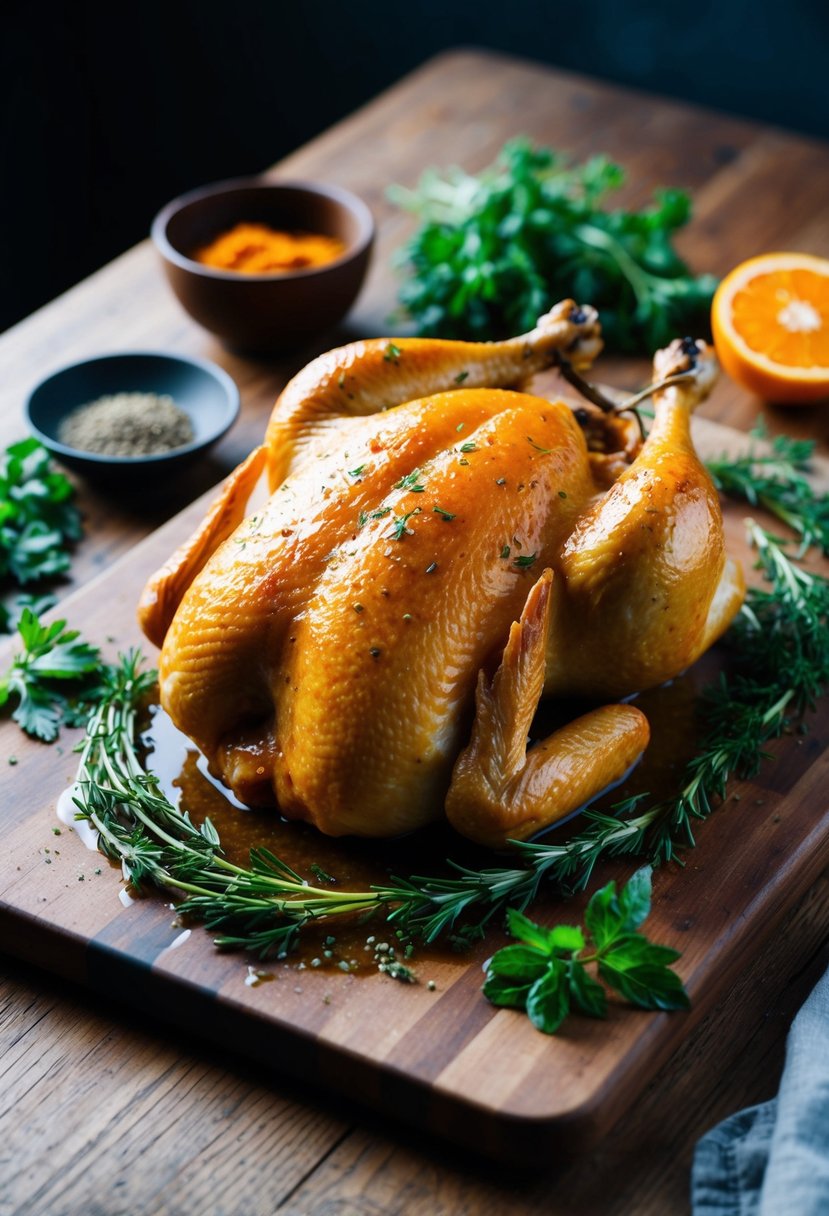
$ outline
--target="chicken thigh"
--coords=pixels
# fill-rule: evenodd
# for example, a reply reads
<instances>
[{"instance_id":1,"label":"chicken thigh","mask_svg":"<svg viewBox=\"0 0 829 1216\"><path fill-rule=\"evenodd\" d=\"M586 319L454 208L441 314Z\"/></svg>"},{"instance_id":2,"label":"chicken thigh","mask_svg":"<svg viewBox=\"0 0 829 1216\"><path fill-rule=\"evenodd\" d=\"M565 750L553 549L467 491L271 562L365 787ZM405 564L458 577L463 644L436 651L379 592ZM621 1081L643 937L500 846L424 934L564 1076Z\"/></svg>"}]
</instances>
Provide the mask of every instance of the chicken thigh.
<instances>
[{"instance_id":1,"label":"chicken thigh","mask_svg":"<svg viewBox=\"0 0 829 1216\"><path fill-rule=\"evenodd\" d=\"M643 447L616 420L526 393L531 375L562 360L584 371L601 348L596 312L564 300L527 335L497 344L401 339L359 342L321 356L295 377L276 402L265 441L231 476L201 527L149 582L138 610L143 629L162 649L159 666L162 704L205 754L212 770L248 805L276 804L283 816L308 820L326 833L389 837L415 829L444 813L465 836L496 847L529 836L569 813L625 774L648 743L648 722L632 704L601 705L527 751L527 731L541 695L617 701L678 674L722 633L742 602L742 575L725 557L720 504L690 440L689 416L714 379L713 358L704 344L680 341L656 358L656 375L676 380L655 396L656 421ZM264 508L245 516L250 491L264 469L272 492Z\"/></svg>"}]
</instances>

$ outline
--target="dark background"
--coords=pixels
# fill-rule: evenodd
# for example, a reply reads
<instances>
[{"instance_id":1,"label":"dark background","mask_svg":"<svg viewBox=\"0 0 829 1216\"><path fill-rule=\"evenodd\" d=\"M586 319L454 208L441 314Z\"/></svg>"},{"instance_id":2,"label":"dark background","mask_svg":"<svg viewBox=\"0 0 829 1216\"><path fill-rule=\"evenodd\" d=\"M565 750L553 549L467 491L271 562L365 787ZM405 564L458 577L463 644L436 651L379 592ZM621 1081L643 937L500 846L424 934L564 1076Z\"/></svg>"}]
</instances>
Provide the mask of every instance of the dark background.
<instances>
[{"instance_id":1,"label":"dark background","mask_svg":"<svg viewBox=\"0 0 829 1216\"><path fill-rule=\"evenodd\" d=\"M636 0L535 1L449 0L283 3L279 0L169 0L120 5L86 2L41 4L6 4L0 52L3 169L0 196L0 328L5 328L146 235L154 212L183 189L230 176L258 172L361 104L437 51L462 44L490 47L829 138L829 6L817 0L707 0L683 7Z\"/></svg>"}]
</instances>

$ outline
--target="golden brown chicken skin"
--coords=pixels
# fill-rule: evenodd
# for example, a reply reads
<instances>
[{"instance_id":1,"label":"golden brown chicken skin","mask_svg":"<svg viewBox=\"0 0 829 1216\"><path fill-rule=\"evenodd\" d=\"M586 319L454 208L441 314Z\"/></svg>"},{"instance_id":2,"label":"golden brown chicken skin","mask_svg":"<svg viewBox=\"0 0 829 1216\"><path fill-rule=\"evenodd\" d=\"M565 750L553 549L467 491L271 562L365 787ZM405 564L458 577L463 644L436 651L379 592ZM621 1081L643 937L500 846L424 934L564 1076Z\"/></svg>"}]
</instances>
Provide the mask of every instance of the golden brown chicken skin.
<instances>
[{"instance_id":1,"label":"golden brown chicken skin","mask_svg":"<svg viewBox=\"0 0 829 1216\"><path fill-rule=\"evenodd\" d=\"M214 771L248 804L277 804L282 814L311 821L325 833L389 836L415 829L445 812L464 835L494 846L530 835L572 811L624 773L647 745L648 722L633 705L603 705L526 752L528 726L541 695L581 694L614 700L678 674L724 630L743 598L740 572L725 560L719 505L689 438L689 413L710 385L712 361L706 349L678 345L664 355L660 371L690 376L656 397L656 422L648 442L607 489L607 457L592 454L572 408L522 391L531 374L563 357L584 369L601 347L596 314L565 300L520 339L488 344L396 339L357 343L320 357L291 382L276 404L265 443L229 480L201 528L149 582L139 611L146 633L160 645L161 702L206 755ZM249 491L264 466L272 492L264 508L244 517Z\"/></svg>"}]
</instances>

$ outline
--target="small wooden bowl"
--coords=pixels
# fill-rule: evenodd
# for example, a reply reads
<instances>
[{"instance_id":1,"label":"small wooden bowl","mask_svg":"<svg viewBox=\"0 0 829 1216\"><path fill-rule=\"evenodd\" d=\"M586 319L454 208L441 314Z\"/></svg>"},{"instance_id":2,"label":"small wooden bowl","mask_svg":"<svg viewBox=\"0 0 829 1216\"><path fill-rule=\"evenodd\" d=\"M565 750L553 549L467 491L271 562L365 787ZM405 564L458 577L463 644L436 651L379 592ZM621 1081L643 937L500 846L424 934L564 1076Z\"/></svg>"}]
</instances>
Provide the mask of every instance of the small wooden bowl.
<instances>
[{"instance_id":1,"label":"small wooden bowl","mask_svg":"<svg viewBox=\"0 0 829 1216\"><path fill-rule=\"evenodd\" d=\"M254 353L271 353L290 350L331 327L348 312L363 283L374 238L374 222L368 207L356 196L338 187L302 182L273 183L262 179L242 179L215 184L191 192L165 205L152 224L152 237L173 290L188 314L232 349ZM342 256L324 265L277 274L253 275L216 269L195 261L192 254L241 222L262 223L278 230L302 230L337 237L347 245Z\"/></svg>"}]
</instances>

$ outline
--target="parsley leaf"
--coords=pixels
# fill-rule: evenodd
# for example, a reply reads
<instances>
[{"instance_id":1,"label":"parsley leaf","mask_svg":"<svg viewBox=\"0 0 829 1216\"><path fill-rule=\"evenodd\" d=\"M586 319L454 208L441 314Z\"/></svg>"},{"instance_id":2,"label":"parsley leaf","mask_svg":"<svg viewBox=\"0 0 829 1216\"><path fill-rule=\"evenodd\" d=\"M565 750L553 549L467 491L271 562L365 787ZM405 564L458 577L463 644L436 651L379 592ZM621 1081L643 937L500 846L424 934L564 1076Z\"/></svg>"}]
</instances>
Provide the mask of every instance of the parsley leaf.
<instances>
[{"instance_id":1,"label":"parsley leaf","mask_svg":"<svg viewBox=\"0 0 829 1216\"><path fill-rule=\"evenodd\" d=\"M636 1007L653 1010L687 1009L689 1002L681 979L670 967L680 956L678 951L652 943L636 930L649 915L651 899L651 868L644 867L618 893L614 881L594 893L584 914L586 934L576 926L560 925L550 928L542 927L514 908L508 910L508 928L519 943L499 949L488 963L483 993L493 1004L524 1009L533 1025L544 1033L555 1034L573 1006L589 1016L604 1018L607 1012L607 989L588 972L587 965L595 965L600 979Z\"/></svg>"},{"instance_id":2,"label":"parsley leaf","mask_svg":"<svg viewBox=\"0 0 829 1216\"><path fill-rule=\"evenodd\" d=\"M0 681L0 706L6 705L10 698L18 699L12 717L27 734L47 742L57 738L61 724L75 725L100 693L102 666L98 649L79 639L78 631L67 629L65 620L58 620L46 627L29 607L23 609L18 627L23 650L15 656L9 669Z\"/></svg>"},{"instance_id":3,"label":"parsley leaf","mask_svg":"<svg viewBox=\"0 0 829 1216\"><path fill-rule=\"evenodd\" d=\"M64 573L69 567L68 544L79 539L82 531L80 514L71 501L75 491L66 477L53 469L47 449L31 438L8 446L0 461L0 578L10 577L21 584Z\"/></svg>"}]
</instances>

